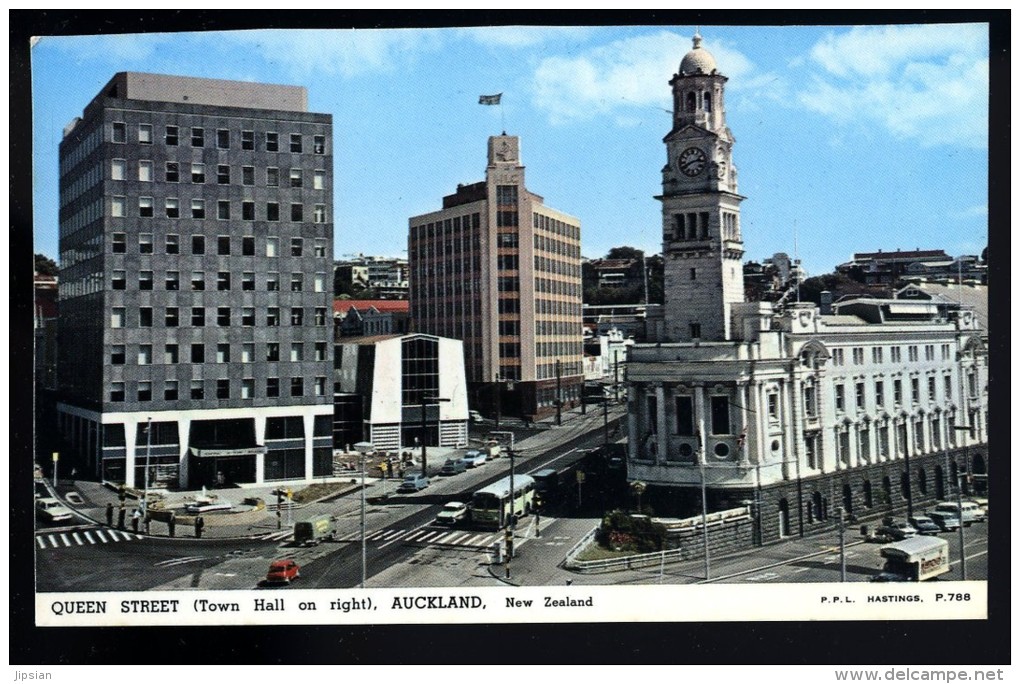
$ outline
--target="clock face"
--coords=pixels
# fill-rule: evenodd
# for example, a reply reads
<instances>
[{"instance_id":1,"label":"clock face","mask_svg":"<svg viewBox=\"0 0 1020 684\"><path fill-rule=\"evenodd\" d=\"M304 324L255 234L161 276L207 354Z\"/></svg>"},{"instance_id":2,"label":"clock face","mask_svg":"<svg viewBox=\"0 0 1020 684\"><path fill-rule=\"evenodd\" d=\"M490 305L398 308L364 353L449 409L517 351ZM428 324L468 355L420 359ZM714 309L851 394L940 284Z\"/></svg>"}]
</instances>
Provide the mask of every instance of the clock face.
<instances>
[{"instance_id":1,"label":"clock face","mask_svg":"<svg viewBox=\"0 0 1020 684\"><path fill-rule=\"evenodd\" d=\"M705 152L699 148L695 147L690 147L681 152L678 162L678 166L681 172L688 176L692 177L696 176L702 172L706 166L707 158Z\"/></svg>"}]
</instances>

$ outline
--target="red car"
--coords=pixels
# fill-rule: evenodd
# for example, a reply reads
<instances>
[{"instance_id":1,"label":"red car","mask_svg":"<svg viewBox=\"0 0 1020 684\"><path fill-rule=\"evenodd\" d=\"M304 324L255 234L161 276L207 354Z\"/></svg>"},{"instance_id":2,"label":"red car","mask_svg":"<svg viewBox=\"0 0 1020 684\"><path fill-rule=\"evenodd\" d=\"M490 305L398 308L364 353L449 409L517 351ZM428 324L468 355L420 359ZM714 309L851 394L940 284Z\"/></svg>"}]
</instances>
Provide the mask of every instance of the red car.
<instances>
[{"instance_id":1,"label":"red car","mask_svg":"<svg viewBox=\"0 0 1020 684\"><path fill-rule=\"evenodd\" d=\"M300 578L300 570L298 565L293 559L285 559L271 562L266 578L266 583L283 583L288 584L292 581Z\"/></svg>"}]
</instances>

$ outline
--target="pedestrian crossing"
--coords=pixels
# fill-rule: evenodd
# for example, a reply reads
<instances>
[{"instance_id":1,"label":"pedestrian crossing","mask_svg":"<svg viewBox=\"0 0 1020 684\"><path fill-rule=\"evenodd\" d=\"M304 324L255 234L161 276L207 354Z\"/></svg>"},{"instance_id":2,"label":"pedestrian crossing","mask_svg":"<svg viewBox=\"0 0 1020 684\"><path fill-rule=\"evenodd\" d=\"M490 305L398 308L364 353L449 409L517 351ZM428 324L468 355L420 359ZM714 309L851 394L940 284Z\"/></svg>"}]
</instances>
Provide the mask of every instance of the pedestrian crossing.
<instances>
[{"instance_id":1,"label":"pedestrian crossing","mask_svg":"<svg viewBox=\"0 0 1020 684\"><path fill-rule=\"evenodd\" d=\"M421 527L412 529L397 529L387 528L369 532L366 536L366 541L374 544L383 545L396 542L429 546L445 546L469 548L488 548L494 543L501 540L505 536L503 532L489 531L480 532L476 530L452 530L448 528ZM339 542L359 542L361 538L360 531L338 538Z\"/></svg>"},{"instance_id":2,"label":"pedestrian crossing","mask_svg":"<svg viewBox=\"0 0 1020 684\"><path fill-rule=\"evenodd\" d=\"M36 534L36 543L39 550L77 546L83 546L141 540L143 536L125 531L112 529L90 529Z\"/></svg>"}]
</instances>

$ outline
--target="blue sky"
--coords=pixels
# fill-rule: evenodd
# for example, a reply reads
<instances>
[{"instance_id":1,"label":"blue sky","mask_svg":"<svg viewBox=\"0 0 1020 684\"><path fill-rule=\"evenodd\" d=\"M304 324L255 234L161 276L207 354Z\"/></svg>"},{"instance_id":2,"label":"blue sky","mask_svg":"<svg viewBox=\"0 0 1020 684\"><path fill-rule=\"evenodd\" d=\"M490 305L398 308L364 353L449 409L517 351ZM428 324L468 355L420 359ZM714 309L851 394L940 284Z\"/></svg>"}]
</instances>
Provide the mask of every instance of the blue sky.
<instances>
[{"instance_id":1,"label":"blue sky","mask_svg":"<svg viewBox=\"0 0 1020 684\"><path fill-rule=\"evenodd\" d=\"M310 109L334 116L335 188L335 254L405 254L408 217L440 208L442 196L484 177L486 137L503 131L520 137L527 185L552 207L581 218L583 255L596 258L615 245L632 245L656 254L661 249L660 170L667 156L661 139L670 129L670 80L691 43L694 26L248 31L41 38L32 49L33 97L35 251L57 257L57 148L63 128L117 71L139 71L302 85L308 89ZM797 247L809 275L827 272L857 251L942 248L952 255L980 252L987 244L987 186L988 38L984 24L845 27L701 27L705 45L729 79L726 95L727 121L737 141L733 157L739 173L746 258L758 260ZM478 95L503 92L503 107L478 106Z\"/></svg>"}]
</instances>

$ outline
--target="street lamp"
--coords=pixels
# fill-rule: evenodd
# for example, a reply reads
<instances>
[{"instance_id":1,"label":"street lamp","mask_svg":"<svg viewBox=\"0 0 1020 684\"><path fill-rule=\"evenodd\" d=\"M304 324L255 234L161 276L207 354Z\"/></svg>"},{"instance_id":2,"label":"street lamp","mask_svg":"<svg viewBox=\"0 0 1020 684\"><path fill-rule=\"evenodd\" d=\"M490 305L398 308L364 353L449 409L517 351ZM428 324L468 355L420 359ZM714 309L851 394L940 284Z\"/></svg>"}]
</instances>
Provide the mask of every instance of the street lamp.
<instances>
[{"instance_id":1,"label":"street lamp","mask_svg":"<svg viewBox=\"0 0 1020 684\"><path fill-rule=\"evenodd\" d=\"M361 549L361 577L360 588L365 588L367 572L366 533L366 501L365 484L366 458L367 454L374 452L375 448L373 444L369 442L359 442L354 445L355 450L359 452L360 458L361 480L360 513Z\"/></svg>"},{"instance_id":2,"label":"street lamp","mask_svg":"<svg viewBox=\"0 0 1020 684\"><path fill-rule=\"evenodd\" d=\"M705 453L702 441L699 434L699 440L698 457L700 476L702 511L703 539L704 571L706 581L710 579L710 566L708 537L707 516L707 500L705 472Z\"/></svg>"},{"instance_id":3,"label":"street lamp","mask_svg":"<svg viewBox=\"0 0 1020 684\"><path fill-rule=\"evenodd\" d=\"M964 545L964 525L962 503L963 473L957 467L956 490L957 508L959 519L959 524L958 528L960 551L961 575L961 580L966 580L966 557ZM957 426L955 425L951 428L956 431L963 431L970 432L972 428L967 425ZM969 452L969 444L965 445Z\"/></svg>"},{"instance_id":4,"label":"street lamp","mask_svg":"<svg viewBox=\"0 0 1020 684\"><path fill-rule=\"evenodd\" d=\"M146 427L146 455L144 477L144 487L143 500L141 509L143 520L147 517L148 511L147 512L149 481L150 458L151 450L151 417L148 417Z\"/></svg>"},{"instance_id":5,"label":"street lamp","mask_svg":"<svg viewBox=\"0 0 1020 684\"><path fill-rule=\"evenodd\" d=\"M452 401L448 398L444 398L428 396L422 394L420 402L421 414L421 443L422 447L421 462L421 475L427 477L427 421L426 416L427 404L434 404L438 406L439 403ZM437 415L437 424L440 422Z\"/></svg>"}]
</instances>

